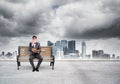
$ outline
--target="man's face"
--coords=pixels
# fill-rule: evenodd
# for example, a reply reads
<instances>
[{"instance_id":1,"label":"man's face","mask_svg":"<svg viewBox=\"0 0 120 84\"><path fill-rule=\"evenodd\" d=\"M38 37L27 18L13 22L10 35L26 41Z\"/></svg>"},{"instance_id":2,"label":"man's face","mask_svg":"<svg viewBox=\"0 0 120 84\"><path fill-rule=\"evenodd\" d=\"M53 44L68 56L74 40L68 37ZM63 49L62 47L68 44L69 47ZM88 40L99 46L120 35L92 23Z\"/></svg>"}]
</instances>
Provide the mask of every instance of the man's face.
<instances>
[{"instance_id":1,"label":"man's face","mask_svg":"<svg viewBox=\"0 0 120 84\"><path fill-rule=\"evenodd\" d=\"M32 38L32 42L34 42L34 44L37 40L37 38Z\"/></svg>"}]
</instances>

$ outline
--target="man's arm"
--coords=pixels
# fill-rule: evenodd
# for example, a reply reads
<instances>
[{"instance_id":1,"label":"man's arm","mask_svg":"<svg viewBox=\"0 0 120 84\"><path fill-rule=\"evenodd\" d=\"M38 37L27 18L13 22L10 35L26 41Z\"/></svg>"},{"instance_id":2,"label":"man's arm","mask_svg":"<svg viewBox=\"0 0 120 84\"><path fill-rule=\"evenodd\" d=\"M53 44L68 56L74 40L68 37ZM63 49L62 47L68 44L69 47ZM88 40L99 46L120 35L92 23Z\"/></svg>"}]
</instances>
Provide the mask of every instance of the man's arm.
<instances>
[{"instance_id":1,"label":"man's arm","mask_svg":"<svg viewBox=\"0 0 120 84\"><path fill-rule=\"evenodd\" d=\"M29 51L33 53L40 53L40 45L41 44L37 43L36 42L37 48L33 48L32 45L32 43L29 43Z\"/></svg>"},{"instance_id":2,"label":"man's arm","mask_svg":"<svg viewBox=\"0 0 120 84\"><path fill-rule=\"evenodd\" d=\"M30 42L29 45L29 51L32 52L32 47Z\"/></svg>"},{"instance_id":3,"label":"man's arm","mask_svg":"<svg viewBox=\"0 0 120 84\"><path fill-rule=\"evenodd\" d=\"M40 43L38 43L38 51L40 48Z\"/></svg>"},{"instance_id":4,"label":"man's arm","mask_svg":"<svg viewBox=\"0 0 120 84\"><path fill-rule=\"evenodd\" d=\"M39 54L41 51L40 43L37 43L38 46L37 51Z\"/></svg>"}]
</instances>

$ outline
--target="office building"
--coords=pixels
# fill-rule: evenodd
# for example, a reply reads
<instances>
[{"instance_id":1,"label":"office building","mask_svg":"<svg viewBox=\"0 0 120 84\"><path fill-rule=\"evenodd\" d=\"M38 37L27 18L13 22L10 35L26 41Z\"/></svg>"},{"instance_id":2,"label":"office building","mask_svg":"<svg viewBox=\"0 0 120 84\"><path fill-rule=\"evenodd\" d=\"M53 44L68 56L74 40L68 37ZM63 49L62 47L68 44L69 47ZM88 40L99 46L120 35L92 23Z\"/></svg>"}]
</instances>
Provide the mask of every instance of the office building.
<instances>
[{"instance_id":1,"label":"office building","mask_svg":"<svg viewBox=\"0 0 120 84\"><path fill-rule=\"evenodd\" d=\"M76 48L76 44L75 40L70 40L72 41L68 41L68 52L71 53L75 53Z\"/></svg>"},{"instance_id":2,"label":"office building","mask_svg":"<svg viewBox=\"0 0 120 84\"><path fill-rule=\"evenodd\" d=\"M84 40L82 43L82 57L85 57L86 55L86 44Z\"/></svg>"}]
</instances>

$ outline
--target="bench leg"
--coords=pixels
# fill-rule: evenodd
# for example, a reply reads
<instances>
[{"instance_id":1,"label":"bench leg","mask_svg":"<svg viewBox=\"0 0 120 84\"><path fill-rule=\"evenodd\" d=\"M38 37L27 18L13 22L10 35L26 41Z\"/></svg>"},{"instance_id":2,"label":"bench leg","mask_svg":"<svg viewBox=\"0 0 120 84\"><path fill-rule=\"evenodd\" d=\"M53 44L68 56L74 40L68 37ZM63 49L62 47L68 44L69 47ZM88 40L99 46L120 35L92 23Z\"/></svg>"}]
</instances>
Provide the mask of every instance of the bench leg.
<instances>
[{"instance_id":1,"label":"bench leg","mask_svg":"<svg viewBox=\"0 0 120 84\"><path fill-rule=\"evenodd\" d=\"M17 68L19 71L19 66L21 66L20 62L17 62Z\"/></svg>"},{"instance_id":2,"label":"bench leg","mask_svg":"<svg viewBox=\"0 0 120 84\"><path fill-rule=\"evenodd\" d=\"M52 70L54 70L54 62L51 62Z\"/></svg>"},{"instance_id":3,"label":"bench leg","mask_svg":"<svg viewBox=\"0 0 120 84\"><path fill-rule=\"evenodd\" d=\"M18 61L19 57L19 54L17 57L17 68L19 71L19 66L21 66L20 62Z\"/></svg>"},{"instance_id":4,"label":"bench leg","mask_svg":"<svg viewBox=\"0 0 120 84\"><path fill-rule=\"evenodd\" d=\"M52 62L50 62L50 66L52 66Z\"/></svg>"},{"instance_id":5,"label":"bench leg","mask_svg":"<svg viewBox=\"0 0 120 84\"><path fill-rule=\"evenodd\" d=\"M54 68L54 62L50 62L50 67L51 65L53 70Z\"/></svg>"},{"instance_id":6,"label":"bench leg","mask_svg":"<svg viewBox=\"0 0 120 84\"><path fill-rule=\"evenodd\" d=\"M19 66L21 66L21 63L19 61Z\"/></svg>"},{"instance_id":7,"label":"bench leg","mask_svg":"<svg viewBox=\"0 0 120 84\"><path fill-rule=\"evenodd\" d=\"M17 62L17 70L19 70L19 62Z\"/></svg>"}]
</instances>

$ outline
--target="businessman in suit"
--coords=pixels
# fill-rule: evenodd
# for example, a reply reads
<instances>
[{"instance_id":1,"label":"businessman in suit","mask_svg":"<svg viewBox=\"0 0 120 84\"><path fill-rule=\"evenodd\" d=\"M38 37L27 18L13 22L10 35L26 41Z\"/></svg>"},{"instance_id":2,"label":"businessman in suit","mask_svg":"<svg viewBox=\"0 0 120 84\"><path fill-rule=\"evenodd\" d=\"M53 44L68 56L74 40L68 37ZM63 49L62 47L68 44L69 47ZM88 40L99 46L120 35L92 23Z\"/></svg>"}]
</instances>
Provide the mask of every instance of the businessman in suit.
<instances>
[{"instance_id":1,"label":"businessman in suit","mask_svg":"<svg viewBox=\"0 0 120 84\"><path fill-rule=\"evenodd\" d=\"M37 42L37 36L33 36L32 38L32 42L29 43L29 48L30 54L29 61L33 69L32 71L35 72L33 71L38 71L39 73L39 67L42 62L43 59L41 55L40 54L40 44L41 43ZM36 57L38 60L37 66L35 67L33 60L35 59Z\"/></svg>"}]
</instances>

